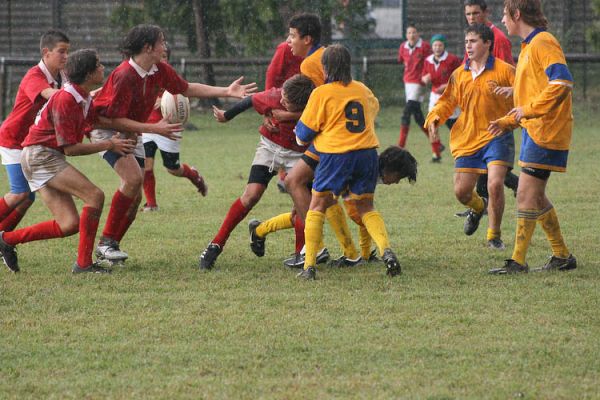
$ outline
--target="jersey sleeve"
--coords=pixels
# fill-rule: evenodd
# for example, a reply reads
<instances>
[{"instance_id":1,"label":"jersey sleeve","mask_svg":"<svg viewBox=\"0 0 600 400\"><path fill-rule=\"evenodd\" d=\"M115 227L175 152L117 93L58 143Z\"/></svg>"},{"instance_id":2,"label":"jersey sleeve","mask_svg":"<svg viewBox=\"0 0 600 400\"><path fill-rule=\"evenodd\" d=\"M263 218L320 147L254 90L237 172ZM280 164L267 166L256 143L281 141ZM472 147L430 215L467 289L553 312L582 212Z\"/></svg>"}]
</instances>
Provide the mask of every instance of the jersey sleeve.
<instances>
[{"instance_id":1,"label":"jersey sleeve","mask_svg":"<svg viewBox=\"0 0 600 400\"><path fill-rule=\"evenodd\" d=\"M45 76L41 73L33 73L28 75L21 83L24 92L29 100L33 103L41 93L44 90L52 87L48 82Z\"/></svg>"},{"instance_id":2,"label":"jersey sleeve","mask_svg":"<svg viewBox=\"0 0 600 400\"><path fill-rule=\"evenodd\" d=\"M78 137L85 129L85 123L80 105L78 105L72 97L62 96L61 98L54 101L49 112L51 112L53 121L57 144L61 147L79 143Z\"/></svg>"},{"instance_id":3,"label":"jersey sleeve","mask_svg":"<svg viewBox=\"0 0 600 400\"><path fill-rule=\"evenodd\" d=\"M322 115L324 108L321 104L320 97L318 96L318 92L313 92L296 126L295 131L298 143L302 145L306 145L313 141L313 140L319 133L321 131Z\"/></svg>"},{"instance_id":4,"label":"jersey sleeve","mask_svg":"<svg viewBox=\"0 0 600 400\"><path fill-rule=\"evenodd\" d=\"M263 91L252 96L252 104L254 108L259 114L263 115L267 114L274 108L279 104L281 97L281 90L273 88L272 89Z\"/></svg>"},{"instance_id":5,"label":"jersey sleeve","mask_svg":"<svg viewBox=\"0 0 600 400\"><path fill-rule=\"evenodd\" d=\"M436 103L433 109L428 114L424 126L426 129L433 123L437 122L438 126L446 122L446 121L453 113L458 104L457 96L458 98L456 76L458 70L454 70L456 71L451 75L446 88L441 96Z\"/></svg>"},{"instance_id":6,"label":"jersey sleeve","mask_svg":"<svg viewBox=\"0 0 600 400\"><path fill-rule=\"evenodd\" d=\"M274 55L267 69L266 74L265 90L268 90L276 86L277 78L283 75L284 64L285 60L285 48L278 46Z\"/></svg>"},{"instance_id":7,"label":"jersey sleeve","mask_svg":"<svg viewBox=\"0 0 600 400\"><path fill-rule=\"evenodd\" d=\"M160 69L160 73L164 73L163 88L170 92L172 94L180 94L184 92L188 89L189 83L181 77L173 67L168 64L161 62L159 67Z\"/></svg>"}]
</instances>

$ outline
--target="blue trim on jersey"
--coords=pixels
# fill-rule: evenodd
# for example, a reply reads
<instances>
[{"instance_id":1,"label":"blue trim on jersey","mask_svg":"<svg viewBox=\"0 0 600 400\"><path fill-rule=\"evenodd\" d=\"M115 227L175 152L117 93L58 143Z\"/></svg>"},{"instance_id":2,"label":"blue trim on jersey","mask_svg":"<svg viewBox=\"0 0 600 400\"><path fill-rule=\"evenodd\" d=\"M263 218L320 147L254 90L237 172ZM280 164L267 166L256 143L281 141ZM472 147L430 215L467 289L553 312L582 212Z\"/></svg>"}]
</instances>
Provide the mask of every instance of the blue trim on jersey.
<instances>
[{"instance_id":1,"label":"blue trim on jersey","mask_svg":"<svg viewBox=\"0 0 600 400\"><path fill-rule=\"evenodd\" d=\"M523 43L529 44L534 37L538 34L547 30L546 28L537 28L533 30L522 42Z\"/></svg>"},{"instance_id":2,"label":"blue trim on jersey","mask_svg":"<svg viewBox=\"0 0 600 400\"><path fill-rule=\"evenodd\" d=\"M354 151L340 154L322 153L319 164L316 169L313 184L313 191L321 193L326 192L332 192L337 197L348 189L351 194L358 195L373 194L376 186L379 175L379 167L377 150L374 148Z\"/></svg>"},{"instance_id":3,"label":"blue trim on jersey","mask_svg":"<svg viewBox=\"0 0 600 400\"><path fill-rule=\"evenodd\" d=\"M321 43L315 43L309 50L305 58L311 55L320 48L323 47L319 44Z\"/></svg>"},{"instance_id":4,"label":"blue trim on jersey","mask_svg":"<svg viewBox=\"0 0 600 400\"><path fill-rule=\"evenodd\" d=\"M9 164L5 166L9 182L10 189L10 193L14 194L29 193L31 192L28 182L26 178L23 173L22 169L21 164Z\"/></svg>"},{"instance_id":5,"label":"blue trim on jersey","mask_svg":"<svg viewBox=\"0 0 600 400\"><path fill-rule=\"evenodd\" d=\"M568 81L573 82L573 78L567 66L568 65L556 63L551 65L547 68L546 68L545 72L548 77L550 81L559 79Z\"/></svg>"},{"instance_id":6,"label":"blue trim on jersey","mask_svg":"<svg viewBox=\"0 0 600 400\"><path fill-rule=\"evenodd\" d=\"M298 138L304 143L308 143L312 142L315 137L318 133L309 128L305 125L299 120L296 125L295 129L295 133Z\"/></svg>"},{"instance_id":7,"label":"blue trim on jersey","mask_svg":"<svg viewBox=\"0 0 600 400\"><path fill-rule=\"evenodd\" d=\"M569 150L554 150L544 148L535 143L533 139L529 135L526 129L522 127L522 140L519 159L521 165L533 166L537 168L544 169L563 171L566 169Z\"/></svg>"},{"instance_id":8,"label":"blue trim on jersey","mask_svg":"<svg viewBox=\"0 0 600 400\"><path fill-rule=\"evenodd\" d=\"M491 70L494 68L495 62L495 57L490 54L488 57L487 61L486 59L485 69L487 70ZM464 70L466 71L470 71L470 59L467 59L465 63Z\"/></svg>"},{"instance_id":9,"label":"blue trim on jersey","mask_svg":"<svg viewBox=\"0 0 600 400\"><path fill-rule=\"evenodd\" d=\"M472 169L487 170L488 164L494 161L500 161L511 165L514 163L515 147L513 132L508 132L500 136L496 137L474 154L467 156L458 157L455 162L455 169Z\"/></svg>"}]
</instances>

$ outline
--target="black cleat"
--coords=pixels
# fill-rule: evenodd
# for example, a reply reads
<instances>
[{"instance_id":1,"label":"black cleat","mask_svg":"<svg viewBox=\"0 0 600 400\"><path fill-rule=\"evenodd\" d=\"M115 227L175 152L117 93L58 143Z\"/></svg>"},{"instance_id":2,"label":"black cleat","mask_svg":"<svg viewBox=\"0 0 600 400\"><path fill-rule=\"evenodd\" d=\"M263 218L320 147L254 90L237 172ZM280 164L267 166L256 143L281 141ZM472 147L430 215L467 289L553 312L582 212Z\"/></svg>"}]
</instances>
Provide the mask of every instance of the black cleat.
<instances>
[{"instance_id":1,"label":"black cleat","mask_svg":"<svg viewBox=\"0 0 600 400\"><path fill-rule=\"evenodd\" d=\"M369 255L368 260L367 258L367 263L375 263L382 262L381 258L377 255L377 249L373 249Z\"/></svg>"},{"instance_id":2,"label":"black cleat","mask_svg":"<svg viewBox=\"0 0 600 400\"><path fill-rule=\"evenodd\" d=\"M502 240L499 238L493 238L495 239L488 240L488 248L501 251L506 249L506 247Z\"/></svg>"},{"instance_id":3,"label":"black cleat","mask_svg":"<svg viewBox=\"0 0 600 400\"><path fill-rule=\"evenodd\" d=\"M391 249L387 248L384 252L382 259L386 266L386 274L392 277L401 274L401 267L399 262L396 256Z\"/></svg>"},{"instance_id":4,"label":"black cleat","mask_svg":"<svg viewBox=\"0 0 600 400\"><path fill-rule=\"evenodd\" d=\"M208 270L212 269L217 258L221 253L222 249L219 245L214 243L210 243L205 250L201 253L199 261L199 268L202 270Z\"/></svg>"},{"instance_id":5,"label":"black cleat","mask_svg":"<svg viewBox=\"0 0 600 400\"><path fill-rule=\"evenodd\" d=\"M256 233L256 228L260 225L260 221L256 219L249 220L248 226L250 235L250 247L252 251L255 255L259 257L263 257L265 253L265 238L260 238Z\"/></svg>"},{"instance_id":6,"label":"black cleat","mask_svg":"<svg viewBox=\"0 0 600 400\"><path fill-rule=\"evenodd\" d=\"M457 212L453 215L456 217L462 218L467 217L469 213L469 209L466 210Z\"/></svg>"},{"instance_id":7,"label":"black cleat","mask_svg":"<svg viewBox=\"0 0 600 400\"><path fill-rule=\"evenodd\" d=\"M328 262L328 266L331 267L343 268L348 267L354 267L363 264L364 262L363 258L359 256L358 258L354 259L350 259L345 256L342 256L337 259L331 260Z\"/></svg>"},{"instance_id":8,"label":"black cleat","mask_svg":"<svg viewBox=\"0 0 600 400\"><path fill-rule=\"evenodd\" d=\"M512 259L506 259L504 266L500 268L491 269L487 272L490 274L497 275L513 274L522 273L528 273L529 269L527 264L523 265L519 264L519 263Z\"/></svg>"},{"instance_id":9,"label":"black cleat","mask_svg":"<svg viewBox=\"0 0 600 400\"><path fill-rule=\"evenodd\" d=\"M72 273L74 274L87 273L104 274L108 274L112 273L112 270L100 266L99 262L95 262L93 263L89 266L85 268L80 267L77 263L78 262L75 262L72 268Z\"/></svg>"},{"instance_id":10,"label":"black cleat","mask_svg":"<svg viewBox=\"0 0 600 400\"><path fill-rule=\"evenodd\" d=\"M305 260L305 254L300 253L296 253L289 258L284 260L284 266L291 268L303 268ZM323 248L317 255L316 259L316 263L319 264L325 263L329 260L330 256L327 248Z\"/></svg>"},{"instance_id":11,"label":"black cleat","mask_svg":"<svg viewBox=\"0 0 600 400\"><path fill-rule=\"evenodd\" d=\"M572 270L577 268L577 262L575 257L571 254L566 258L562 258L554 256L554 255L550 257L548 261L543 267L537 268L531 271L537 272L548 271L563 271Z\"/></svg>"},{"instance_id":12,"label":"black cleat","mask_svg":"<svg viewBox=\"0 0 600 400\"><path fill-rule=\"evenodd\" d=\"M431 162L434 163L441 163L442 159L441 155L437 156L439 155L433 154L432 157Z\"/></svg>"},{"instance_id":13,"label":"black cleat","mask_svg":"<svg viewBox=\"0 0 600 400\"><path fill-rule=\"evenodd\" d=\"M487 199L483 197L484 205L484 210L480 213L476 213L473 209L469 209L464 224L464 233L469 236L473 234L478 229L479 223L487 208Z\"/></svg>"},{"instance_id":14,"label":"black cleat","mask_svg":"<svg viewBox=\"0 0 600 400\"><path fill-rule=\"evenodd\" d=\"M302 278L306 280L315 280L316 278L316 268L312 266L305 269L304 269L299 273L297 274L297 278Z\"/></svg>"},{"instance_id":15,"label":"black cleat","mask_svg":"<svg viewBox=\"0 0 600 400\"><path fill-rule=\"evenodd\" d=\"M15 246L12 246L3 241L3 236L4 232L0 230L0 253L2 256L4 263L9 269L10 271L15 273L20 271L18 263L18 259Z\"/></svg>"},{"instance_id":16,"label":"black cleat","mask_svg":"<svg viewBox=\"0 0 600 400\"><path fill-rule=\"evenodd\" d=\"M283 180L279 179L277 183L277 187L280 193L284 194L287 193L287 189Z\"/></svg>"}]
</instances>

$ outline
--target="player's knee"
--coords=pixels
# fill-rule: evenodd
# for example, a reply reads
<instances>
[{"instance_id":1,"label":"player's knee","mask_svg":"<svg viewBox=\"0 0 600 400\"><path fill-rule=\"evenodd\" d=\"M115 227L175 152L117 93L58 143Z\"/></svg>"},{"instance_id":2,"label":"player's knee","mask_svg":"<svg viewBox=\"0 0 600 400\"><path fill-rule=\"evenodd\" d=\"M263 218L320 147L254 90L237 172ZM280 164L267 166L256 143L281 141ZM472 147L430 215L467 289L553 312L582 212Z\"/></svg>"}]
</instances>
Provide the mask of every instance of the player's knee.
<instances>
[{"instance_id":1,"label":"player's knee","mask_svg":"<svg viewBox=\"0 0 600 400\"><path fill-rule=\"evenodd\" d=\"M503 180L498 178L488 178L488 182L487 186L490 196L494 196L499 195L503 193Z\"/></svg>"},{"instance_id":2,"label":"player's knee","mask_svg":"<svg viewBox=\"0 0 600 400\"><path fill-rule=\"evenodd\" d=\"M60 228L64 236L71 236L79 232L79 218L77 215L73 215L66 218L62 221L58 222Z\"/></svg>"},{"instance_id":3,"label":"player's knee","mask_svg":"<svg viewBox=\"0 0 600 400\"><path fill-rule=\"evenodd\" d=\"M85 200L88 205L96 209L102 209L104 202L105 197L104 192L100 189L96 187L92 190L91 190L87 196L88 198Z\"/></svg>"},{"instance_id":4,"label":"player's knee","mask_svg":"<svg viewBox=\"0 0 600 400\"><path fill-rule=\"evenodd\" d=\"M464 188L460 187L455 187L454 192L455 190L455 195L458 201L464 204L468 203L471 200L472 196L472 190L465 190Z\"/></svg>"}]
</instances>

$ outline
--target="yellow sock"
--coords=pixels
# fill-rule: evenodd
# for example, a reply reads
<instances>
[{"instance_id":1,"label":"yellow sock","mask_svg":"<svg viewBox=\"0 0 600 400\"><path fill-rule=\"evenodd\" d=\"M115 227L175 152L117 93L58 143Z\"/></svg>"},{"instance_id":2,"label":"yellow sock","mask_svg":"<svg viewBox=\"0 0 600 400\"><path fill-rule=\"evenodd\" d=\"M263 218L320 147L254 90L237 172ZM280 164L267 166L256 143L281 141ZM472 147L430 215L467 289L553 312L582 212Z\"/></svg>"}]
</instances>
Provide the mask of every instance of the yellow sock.
<instances>
[{"instance_id":1,"label":"yellow sock","mask_svg":"<svg viewBox=\"0 0 600 400\"><path fill-rule=\"evenodd\" d=\"M316 266L316 256L320 248L319 246L322 242L323 230L323 226L325 218L325 214L318 211L309 210L307 213L305 223L305 261L304 268L312 267Z\"/></svg>"},{"instance_id":2,"label":"yellow sock","mask_svg":"<svg viewBox=\"0 0 600 400\"><path fill-rule=\"evenodd\" d=\"M515 242L512 259L522 265L526 265L526 254L536 225L536 221L539 214L539 210L517 210L517 225L516 229Z\"/></svg>"},{"instance_id":3,"label":"yellow sock","mask_svg":"<svg viewBox=\"0 0 600 400\"><path fill-rule=\"evenodd\" d=\"M350 230L348 226L346 217L342 207L337 203L327 209L326 212L327 219L332 228L343 251L344 256L350 259L355 259L359 257L358 252L353 242Z\"/></svg>"},{"instance_id":4,"label":"yellow sock","mask_svg":"<svg viewBox=\"0 0 600 400\"><path fill-rule=\"evenodd\" d=\"M562 258L568 258L570 253L563 239L557 215L555 208L552 206L548 209L543 211L538 218L537 221L544 231L551 246L553 255Z\"/></svg>"},{"instance_id":5,"label":"yellow sock","mask_svg":"<svg viewBox=\"0 0 600 400\"><path fill-rule=\"evenodd\" d=\"M490 228L488 228L487 231L487 240L489 241L493 239L500 239L501 237L501 232L499 231L495 231Z\"/></svg>"},{"instance_id":6,"label":"yellow sock","mask_svg":"<svg viewBox=\"0 0 600 400\"><path fill-rule=\"evenodd\" d=\"M380 214L376 211L370 211L362 216L362 220L368 232L372 239L376 244L378 248L380 255L382 256L385 249L390 247L389 240L383 219Z\"/></svg>"},{"instance_id":7,"label":"yellow sock","mask_svg":"<svg viewBox=\"0 0 600 400\"><path fill-rule=\"evenodd\" d=\"M370 256L371 250L372 239L364 225L359 225L359 244L361 251L361 255L363 259L368 260Z\"/></svg>"},{"instance_id":8,"label":"yellow sock","mask_svg":"<svg viewBox=\"0 0 600 400\"><path fill-rule=\"evenodd\" d=\"M484 211L484 206L485 204L482 198L478 195L476 191L474 189L471 200L467 203L465 205L470 208L474 210L478 214Z\"/></svg>"},{"instance_id":9,"label":"yellow sock","mask_svg":"<svg viewBox=\"0 0 600 400\"><path fill-rule=\"evenodd\" d=\"M292 217L292 212L282 214L278 215L267 220L258 225L256 229L256 233L260 238L264 238L269 234L280 230L293 228Z\"/></svg>"}]
</instances>

